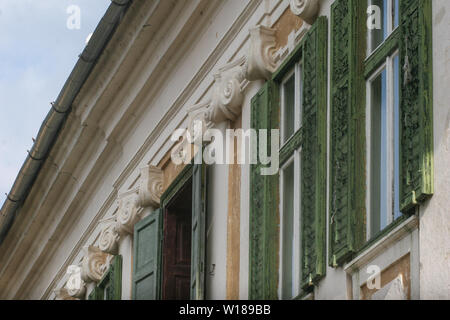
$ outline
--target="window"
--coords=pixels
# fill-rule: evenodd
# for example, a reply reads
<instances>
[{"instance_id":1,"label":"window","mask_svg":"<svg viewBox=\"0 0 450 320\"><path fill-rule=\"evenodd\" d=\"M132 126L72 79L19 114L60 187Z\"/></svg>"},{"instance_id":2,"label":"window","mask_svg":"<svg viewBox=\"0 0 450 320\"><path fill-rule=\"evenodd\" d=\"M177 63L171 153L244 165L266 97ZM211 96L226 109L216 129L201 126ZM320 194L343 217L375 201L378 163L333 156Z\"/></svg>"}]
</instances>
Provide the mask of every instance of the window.
<instances>
[{"instance_id":1,"label":"window","mask_svg":"<svg viewBox=\"0 0 450 320\"><path fill-rule=\"evenodd\" d=\"M297 296L300 291L300 209L300 194L301 168L300 163L301 155L300 146L298 146L286 155L290 158L281 166L280 183L280 219L281 223L280 234L280 275L279 296L283 299L291 299ZM296 63L291 71L281 83L281 118L280 129L282 133L282 143L281 150L285 147L288 141L300 130L302 107L301 108L302 94L301 63Z\"/></svg>"},{"instance_id":2,"label":"window","mask_svg":"<svg viewBox=\"0 0 450 320\"><path fill-rule=\"evenodd\" d=\"M369 55L377 49L387 38L391 34L393 30L397 28L399 24L399 0L368 0L368 8L367 13L372 17L367 39L367 46Z\"/></svg>"},{"instance_id":3,"label":"window","mask_svg":"<svg viewBox=\"0 0 450 320\"><path fill-rule=\"evenodd\" d=\"M387 52L372 59L376 64L377 68L370 67L366 59L366 76L367 80L366 109L367 180L366 211L366 231L367 239L371 239L400 216L399 201L399 114L400 110L399 99L399 61L398 42L392 34L399 25L399 0L368 0L368 15L373 14L374 23L367 31L367 44L369 58L378 49Z\"/></svg>"},{"instance_id":4,"label":"window","mask_svg":"<svg viewBox=\"0 0 450 320\"><path fill-rule=\"evenodd\" d=\"M327 35L328 25L326 17L319 17L297 46L272 76L252 99L251 106L251 128L256 129L280 129L281 148L279 152L280 167L279 174L268 176L261 175L260 170L263 164L252 165L250 175L250 193L249 263L250 267L249 282L249 296L250 300L272 299L291 299L311 291L326 273L326 167L327 77Z\"/></svg>"},{"instance_id":5,"label":"window","mask_svg":"<svg viewBox=\"0 0 450 320\"><path fill-rule=\"evenodd\" d=\"M431 24L432 0L335 0L331 7L331 75L330 102L331 106L330 177L330 195L329 262L332 267L342 266L402 219L416 212L420 205L433 195L432 51L432 28ZM366 15L368 19L360 19Z\"/></svg>"},{"instance_id":6,"label":"window","mask_svg":"<svg viewBox=\"0 0 450 320\"><path fill-rule=\"evenodd\" d=\"M399 206L399 89L399 62L398 51L387 57L385 63L373 74L369 78L367 84L367 112L366 116L368 176L367 183L368 190L367 209L367 230L368 238L371 238L401 216Z\"/></svg>"}]
</instances>

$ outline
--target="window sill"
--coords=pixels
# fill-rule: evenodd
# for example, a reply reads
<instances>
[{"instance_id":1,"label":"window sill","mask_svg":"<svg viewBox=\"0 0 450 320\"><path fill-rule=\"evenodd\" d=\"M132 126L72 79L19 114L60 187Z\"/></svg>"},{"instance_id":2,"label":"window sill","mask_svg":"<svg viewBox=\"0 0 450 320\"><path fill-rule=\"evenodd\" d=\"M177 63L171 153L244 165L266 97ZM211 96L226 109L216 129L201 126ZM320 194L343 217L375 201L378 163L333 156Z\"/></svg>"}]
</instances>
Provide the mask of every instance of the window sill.
<instances>
[{"instance_id":1,"label":"window sill","mask_svg":"<svg viewBox=\"0 0 450 320\"><path fill-rule=\"evenodd\" d=\"M350 274L364 266L396 242L418 228L419 224L419 218L414 214L413 216L396 221L377 237L367 243L353 260L344 266L344 269L346 273Z\"/></svg>"}]
</instances>

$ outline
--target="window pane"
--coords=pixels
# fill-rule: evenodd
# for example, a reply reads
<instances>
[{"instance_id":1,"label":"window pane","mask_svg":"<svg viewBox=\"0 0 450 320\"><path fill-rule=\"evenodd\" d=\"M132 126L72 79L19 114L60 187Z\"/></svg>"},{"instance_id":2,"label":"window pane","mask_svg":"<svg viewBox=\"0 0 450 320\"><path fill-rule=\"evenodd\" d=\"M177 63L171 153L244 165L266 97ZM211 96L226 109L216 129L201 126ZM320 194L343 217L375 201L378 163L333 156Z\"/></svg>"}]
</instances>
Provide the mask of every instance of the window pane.
<instances>
[{"instance_id":1,"label":"window pane","mask_svg":"<svg viewBox=\"0 0 450 320\"><path fill-rule=\"evenodd\" d=\"M282 299L291 299L293 296L293 273L295 269L294 266L293 251L295 247L294 244L294 233L293 235L294 215L294 161L290 165L283 170L283 195L282 193L283 201L282 226L282 268Z\"/></svg>"},{"instance_id":2,"label":"window pane","mask_svg":"<svg viewBox=\"0 0 450 320\"><path fill-rule=\"evenodd\" d=\"M369 54L373 52L387 37L388 31L387 19L388 15L387 12L388 8L387 1L389 0L369 0L368 2L371 9L368 13L370 17L368 24L370 27L368 30L368 50Z\"/></svg>"},{"instance_id":3,"label":"window pane","mask_svg":"<svg viewBox=\"0 0 450 320\"><path fill-rule=\"evenodd\" d=\"M285 142L294 134L295 126L294 127L295 121L295 74L293 74L286 82L283 87L284 92L283 115L282 129L283 131L283 142Z\"/></svg>"},{"instance_id":4,"label":"window pane","mask_svg":"<svg viewBox=\"0 0 450 320\"><path fill-rule=\"evenodd\" d=\"M381 74L371 82L371 157L370 161L371 179L370 193L371 205L370 215L371 221L371 237L388 225L387 224L387 177L388 163L387 140L387 115L386 92L386 69Z\"/></svg>"},{"instance_id":5,"label":"window pane","mask_svg":"<svg viewBox=\"0 0 450 320\"><path fill-rule=\"evenodd\" d=\"M399 64L399 56L397 55L394 59L394 116L394 211L394 220L401 216L400 208L399 189L399 156L400 148L399 150L400 140L399 130L400 124L400 117L399 88L400 82L399 71L400 73Z\"/></svg>"}]
</instances>

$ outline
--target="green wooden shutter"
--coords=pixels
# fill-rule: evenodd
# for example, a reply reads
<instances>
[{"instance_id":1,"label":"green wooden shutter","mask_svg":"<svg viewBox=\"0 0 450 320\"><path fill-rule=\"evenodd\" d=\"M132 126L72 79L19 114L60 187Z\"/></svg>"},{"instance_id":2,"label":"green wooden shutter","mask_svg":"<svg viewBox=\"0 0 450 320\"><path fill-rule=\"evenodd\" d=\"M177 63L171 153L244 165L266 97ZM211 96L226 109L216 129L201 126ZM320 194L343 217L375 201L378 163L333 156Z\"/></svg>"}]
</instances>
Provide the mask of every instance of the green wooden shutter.
<instances>
[{"instance_id":1,"label":"green wooden shutter","mask_svg":"<svg viewBox=\"0 0 450 320\"><path fill-rule=\"evenodd\" d=\"M278 245L278 175L268 176L263 176L260 171L261 165L251 165L250 188L250 226L249 289L249 298L253 300L262 299L277 299L278 263L277 259ZM274 82L268 81L254 97L251 102L251 124L253 129L274 129L278 128L279 117L278 108L278 87ZM270 136L269 134L268 147L270 153Z\"/></svg>"},{"instance_id":2,"label":"green wooden shutter","mask_svg":"<svg viewBox=\"0 0 450 320\"><path fill-rule=\"evenodd\" d=\"M301 201L302 212L301 221L301 236L302 272L301 283L304 288L312 285L325 275L326 267L326 156L327 145L326 141L327 119L326 115L327 105L327 21L326 17L320 17L307 34L303 48L303 126L303 136L301 170L301 180L302 184Z\"/></svg>"},{"instance_id":3,"label":"green wooden shutter","mask_svg":"<svg viewBox=\"0 0 450 320\"><path fill-rule=\"evenodd\" d=\"M191 254L191 300L204 300L205 272L205 253L206 235L205 231L206 217L206 165L198 164L193 164L193 170L192 209L192 231Z\"/></svg>"},{"instance_id":4,"label":"green wooden shutter","mask_svg":"<svg viewBox=\"0 0 450 320\"><path fill-rule=\"evenodd\" d=\"M160 298L160 284L161 262L162 221L162 210L158 209L147 217L136 224L134 228L134 252L133 285L133 299L138 300L155 300Z\"/></svg>"},{"instance_id":5,"label":"green wooden shutter","mask_svg":"<svg viewBox=\"0 0 450 320\"><path fill-rule=\"evenodd\" d=\"M118 255L114 257L107 274L108 279L105 286L103 286L103 290L106 290L105 294L106 300L121 300L122 294L122 255Z\"/></svg>"},{"instance_id":6,"label":"green wooden shutter","mask_svg":"<svg viewBox=\"0 0 450 320\"><path fill-rule=\"evenodd\" d=\"M432 93L432 29L431 0L401 0L401 32L400 59L403 70L401 77L401 100L400 134L401 138L400 165L400 208L403 213L407 213L413 208L427 199L433 194L433 156Z\"/></svg>"},{"instance_id":7,"label":"green wooden shutter","mask_svg":"<svg viewBox=\"0 0 450 320\"><path fill-rule=\"evenodd\" d=\"M364 80L363 75L364 47L365 39L363 39L366 15L361 0L336 0L331 7L331 118L330 193L329 264L334 267L341 265L352 257L364 241L365 179L365 160L364 156L365 140L365 103L360 99L364 97Z\"/></svg>"},{"instance_id":8,"label":"green wooden shutter","mask_svg":"<svg viewBox=\"0 0 450 320\"><path fill-rule=\"evenodd\" d=\"M91 292L88 297L88 300L102 300L102 297L100 288L96 286Z\"/></svg>"}]
</instances>

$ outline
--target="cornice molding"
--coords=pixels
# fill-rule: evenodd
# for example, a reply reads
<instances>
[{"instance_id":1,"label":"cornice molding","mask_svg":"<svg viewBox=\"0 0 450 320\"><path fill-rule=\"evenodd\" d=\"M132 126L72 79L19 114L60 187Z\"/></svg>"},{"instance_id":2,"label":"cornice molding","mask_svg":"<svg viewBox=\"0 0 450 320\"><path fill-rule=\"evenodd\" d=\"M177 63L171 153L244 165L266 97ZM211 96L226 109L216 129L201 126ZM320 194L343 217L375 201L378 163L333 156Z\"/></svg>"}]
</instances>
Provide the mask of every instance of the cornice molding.
<instances>
[{"instance_id":1,"label":"cornice molding","mask_svg":"<svg viewBox=\"0 0 450 320\"><path fill-rule=\"evenodd\" d=\"M296 15L309 24L312 25L316 19L320 9L320 0L290 0L290 10Z\"/></svg>"}]
</instances>

